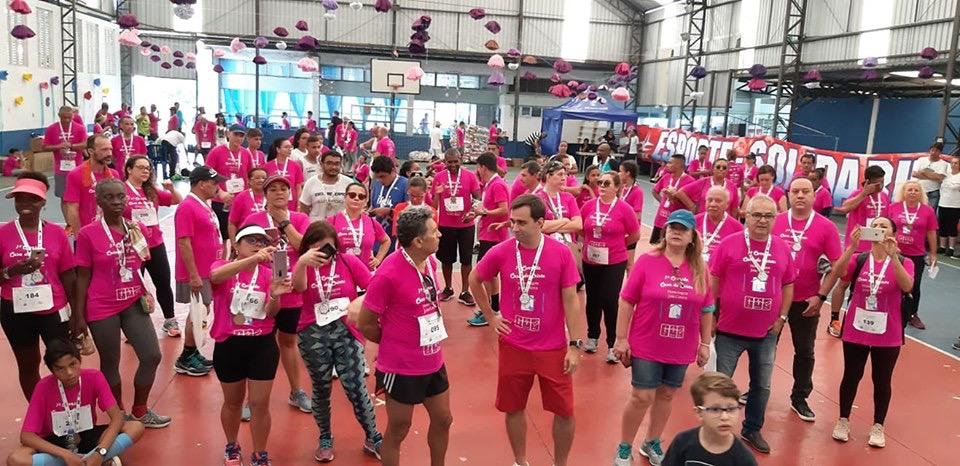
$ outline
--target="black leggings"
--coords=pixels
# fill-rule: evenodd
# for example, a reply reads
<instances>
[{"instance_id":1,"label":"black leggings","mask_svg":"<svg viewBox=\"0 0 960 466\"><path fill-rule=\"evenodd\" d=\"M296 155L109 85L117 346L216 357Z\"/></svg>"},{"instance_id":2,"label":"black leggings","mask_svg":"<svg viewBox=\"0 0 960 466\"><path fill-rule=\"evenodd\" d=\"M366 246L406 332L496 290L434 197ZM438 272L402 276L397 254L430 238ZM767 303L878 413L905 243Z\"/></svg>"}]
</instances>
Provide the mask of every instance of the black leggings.
<instances>
[{"instance_id":1,"label":"black leggings","mask_svg":"<svg viewBox=\"0 0 960 466\"><path fill-rule=\"evenodd\" d=\"M925 255L917 256L904 256L913 262L914 266L914 281L913 288L909 295L904 295L903 304L904 308L903 313L905 317L903 324L905 326L910 318L918 314L919 305L921 294L921 283L925 266Z\"/></svg>"},{"instance_id":2,"label":"black leggings","mask_svg":"<svg viewBox=\"0 0 960 466\"><path fill-rule=\"evenodd\" d=\"M851 413L860 380L863 376L868 355L870 356L872 367L872 375L874 399L874 423L883 424L888 410L891 397L891 386L892 374L901 350L901 346L891 347L871 347L853 343L843 342L844 370L839 392L840 400L840 418L849 418Z\"/></svg>"},{"instance_id":3,"label":"black leggings","mask_svg":"<svg viewBox=\"0 0 960 466\"><path fill-rule=\"evenodd\" d=\"M164 244L162 243L154 247L150 248L150 259L143 263L142 269L148 272L155 287L157 300L161 308L165 319L170 319L174 317L174 299L171 284L171 273L167 255Z\"/></svg>"},{"instance_id":4,"label":"black leggings","mask_svg":"<svg viewBox=\"0 0 960 466\"><path fill-rule=\"evenodd\" d=\"M618 300L626 267L626 262L607 265L593 265L583 262L583 271L586 294L586 313L588 328L587 338L599 339L601 333L600 322L602 316L606 332L606 340L608 347L612 348L615 342L618 307Z\"/></svg>"}]
</instances>

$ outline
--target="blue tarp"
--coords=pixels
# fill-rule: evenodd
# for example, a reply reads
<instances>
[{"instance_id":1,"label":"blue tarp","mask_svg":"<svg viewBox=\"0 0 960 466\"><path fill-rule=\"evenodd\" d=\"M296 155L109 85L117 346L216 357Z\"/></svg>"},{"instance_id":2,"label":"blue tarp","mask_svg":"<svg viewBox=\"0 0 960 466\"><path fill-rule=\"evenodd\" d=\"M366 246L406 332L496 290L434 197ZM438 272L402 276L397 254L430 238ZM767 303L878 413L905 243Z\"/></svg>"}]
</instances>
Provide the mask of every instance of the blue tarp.
<instances>
[{"instance_id":1,"label":"blue tarp","mask_svg":"<svg viewBox=\"0 0 960 466\"><path fill-rule=\"evenodd\" d=\"M546 110L542 114L542 121L541 132L546 133L546 138L540 143L543 154L556 154L561 137L563 123L565 119L636 123L640 115L636 113L611 104L608 100L601 103L599 99L593 100L575 98L560 106Z\"/></svg>"}]
</instances>

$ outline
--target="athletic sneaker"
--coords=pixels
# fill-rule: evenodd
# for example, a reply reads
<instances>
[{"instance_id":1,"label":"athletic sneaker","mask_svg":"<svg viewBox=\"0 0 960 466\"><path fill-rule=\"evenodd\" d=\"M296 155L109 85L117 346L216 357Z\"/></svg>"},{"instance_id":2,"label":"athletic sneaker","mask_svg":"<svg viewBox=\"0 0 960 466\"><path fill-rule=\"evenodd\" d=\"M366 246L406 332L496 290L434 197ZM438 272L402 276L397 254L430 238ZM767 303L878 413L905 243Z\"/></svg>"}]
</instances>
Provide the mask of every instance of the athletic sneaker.
<instances>
[{"instance_id":1,"label":"athletic sneaker","mask_svg":"<svg viewBox=\"0 0 960 466\"><path fill-rule=\"evenodd\" d=\"M271 462L268 457L266 450L261 452L253 453L251 456L251 461L250 466L271 466Z\"/></svg>"},{"instance_id":2,"label":"athletic sneaker","mask_svg":"<svg viewBox=\"0 0 960 466\"><path fill-rule=\"evenodd\" d=\"M884 429L883 425L879 424L874 424L871 428L868 443L871 447L881 448L885 447L885 438Z\"/></svg>"},{"instance_id":3,"label":"athletic sneaker","mask_svg":"<svg viewBox=\"0 0 960 466\"><path fill-rule=\"evenodd\" d=\"M200 353L196 352L185 356L181 355L176 361L175 366L175 370L178 374L182 374L192 376L204 376L208 374L211 369L204 365L202 361L198 357Z\"/></svg>"},{"instance_id":4,"label":"athletic sneaker","mask_svg":"<svg viewBox=\"0 0 960 466\"><path fill-rule=\"evenodd\" d=\"M312 413L312 402L303 389L299 389L291 393L288 399L288 403L292 406L296 408L305 413Z\"/></svg>"},{"instance_id":5,"label":"athletic sneaker","mask_svg":"<svg viewBox=\"0 0 960 466\"><path fill-rule=\"evenodd\" d=\"M168 337L178 337L181 335L181 331L179 327L178 322L175 318L171 318L165 320L162 326L162 330L166 333Z\"/></svg>"},{"instance_id":6,"label":"athletic sneaker","mask_svg":"<svg viewBox=\"0 0 960 466\"><path fill-rule=\"evenodd\" d=\"M598 349L598 339L594 338L587 338L583 345L583 350L588 353L596 353Z\"/></svg>"},{"instance_id":7,"label":"athletic sneaker","mask_svg":"<svg viewBox=\"0 0 960 466\"><path fill-rule=\"evenodd\" d=\"M791 403L791 409L796 412L799 418L804 421L810 422L814 422L816 418L815 414L810 408L806 400L799 400Z\"/></svg>"},{"instance_id":8,"label":"athletic sneaker","mask_svg":"<svg viewBox=\"0 0 960 466\"><path fill-rule=\"evenodd\" d=\"M832 320L828 328L828 334L839 339L841 331L841 324L839 320Z\"/></svg>"},{"instance_id":9,"label":"athletic sneaker","mask_svg":"<svg viewBox=\"0 0 960 466\"><path fill-rule=\"evenodd\" d=\"M213 361L204 357L198 350L195 354L198 360L203 366L209 369L212 369L214 365Z\"/></svg>"},{"instance_id":10,"label":"athletic sneaker","mask_svg":"<svg viewBox=\"0 0 960 466\"><path fill-rule=\"evenodd\" d=\"M846 418L839 418L833 430L832 437L836 440L843 442L847 442L849 439L849 420Z\"/></svg>"},{"instance_id":11,"label":"athletic sneaker","mask_svg":"<svg viewBox=\"0 0 960 466\"><path fill-rule=\"evenodd\" d=\"M480 312L476 312L471 318L466 321L469 326L478 327L488 326L488 322L485 318L484 315Z\"/></svg>"},{"instance_id":12,"label":"athletic sneaker","mask_svg":"<svg viewBox=\"0 0 960 466\"><path fill-rule=\"evenodd\" d=\"M337 371L335 367L332 367L331 376L333 378L337 378L339 377Z\"/></svg>"},{"instance_id":13,"label":"athletic sneaker","mask_svg":"<svg viewBox=\"0 0 960 466\"><path fill-rule=\"evenodd\" d=\"M614 352L613 348L609 348L608 350L606 359L606 363L611 364L617 364L619 361Z\"/></svg>"},{"instance_id":14,"label":"athletic sneaker","mask_svg":"<svg viewBox=\"0 0 960 466\"><path fill-rule=\"evenodd\" d=\"M439 300L445 302L449 301L453 298L454 294L454 291L450 288L446 288L440 293L439 298Z\"/></svg>"},{"instance_id":15,"label":"athletic sneaker","mask_svg":"<svg viewBox=\"0 0 960 466\"><path fill-rule=\"evenodd\" d=\"M135 419L142 423L147 428L155 428L153 429L163 428L169 426L172 420L170 417L159 415L149 409L142 417Z\"/></svg>"},{"instance_id":16,"label":"athletic sneaker","mask_svg":"<svg viewBox=\"0 0 960 466\"><path fill-rule=\"evenodd\" d=\"M960 338L958 338L957 342L956 342L952 345L953 349L960 351Z\"/></svg>"},{"instance_id":17,"label":"athletic sneaker","mask_svg":"<svg viewBox=\"0 0 960 466\"><path fill-rule=\"evenodd\" d=\"M249 405L245 404L242 406L241 415L241 421L244 422L248 422L250 421L252 416L251 411L249 407Z\"/></svg>"},{"instance_id":18,"label":"athletic sneaker","mask_svg":"<svg viewBox=\"0 0 960 466\"><path fill-rule=\"evenodd\" d=\"M653 440L646 441L642 444L639 450L640 454L648 458L649 462L652 466L659 466L663 460L664 456L660 439L651 439Z\"/></svg>"},{"instance_id":19,"label":"athletic sneaker","mask_svg":"<svg viewBox=\"0 0 960 466\"><path fill-rule=\"evenodd\" d=\"M315 452L315 460L319 462L331 462L334 458L333 439L329 437L323 436L319 440L319 444Z\"/></svg>"},{"instance_id":20,"label":"athletic sneaker","mask_svg":"<svg viewBox=\"0 0 960 466\"><path fill-rule=\"evenodd\" d=\"M224 455L224 466L242 466L242 456L240 447L238 443L232 442L226 445Z\"/></svg>"},{"instance_id":21,"label":"athletic sneaker","mask_svg":"<svg viewBox=\"0 0 960 466\"><path fill-rule=\"evenodd\" d=\"M458 302L463 305L467 306L472 307L476 305L475 301L471 294L467 291L463 291L458 297Z\"/></svg>"},{"instance_id":22,"label":"athletic sneaker","mask_svg":"<svg viewBox=\"0 0 960 466\"><path fill-rule=\"evenodd\" d=\"M614 460L613 466L631 466L633 457L632 456L632 448L631 444L625 443L620 443L618 446L617 454Z\"/></svg>"},{"instance_id":23,"label":"athletic sneaker","mask_svg":"<svg viewBox=\"0 0 960 466\"><path fill-rule=\"evenodd\" d=\"M770 453L770 446L759 431L742 431L741 434L742 439L750 446L761 453L768 454Z\"/></svg>"},{"instance_id":24,"label":"athletic sneaker","mask_svg":"<svg viewBox=\"0 0 960 466\"><path fill-rule=\"evenodd\" d=\"M374 457L379 460L381 459L380 451L381 451L383 441L381 436L379 440L366 439L363 446L363 451L367 454Z\"/></svg>"}]
</instances>

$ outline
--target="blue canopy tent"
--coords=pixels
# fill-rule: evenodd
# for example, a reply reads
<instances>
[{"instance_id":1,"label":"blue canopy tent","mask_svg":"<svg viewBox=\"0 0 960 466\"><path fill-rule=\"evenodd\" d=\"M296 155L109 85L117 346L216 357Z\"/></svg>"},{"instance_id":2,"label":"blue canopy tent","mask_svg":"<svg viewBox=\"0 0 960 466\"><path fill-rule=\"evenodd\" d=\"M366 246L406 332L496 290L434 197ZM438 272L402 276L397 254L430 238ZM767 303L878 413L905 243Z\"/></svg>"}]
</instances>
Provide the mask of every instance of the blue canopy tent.
<instances>
[{"instance_id":1,"label":"blue canopy tent","mask_svg":"<svg viewBox=\"0 0 960 466\"><path fill-rule=\"evenodd\" d=\"M637 113L612 105L609 100L599 100L579 99L575 97L561 106L546 110L542 114L542 122L541 131L548 136L540 143L543 154L553 154L557 153L563 127L563 123L565 119L619 122L636 124L639 117Z\"/></svg>"}]
</instances>

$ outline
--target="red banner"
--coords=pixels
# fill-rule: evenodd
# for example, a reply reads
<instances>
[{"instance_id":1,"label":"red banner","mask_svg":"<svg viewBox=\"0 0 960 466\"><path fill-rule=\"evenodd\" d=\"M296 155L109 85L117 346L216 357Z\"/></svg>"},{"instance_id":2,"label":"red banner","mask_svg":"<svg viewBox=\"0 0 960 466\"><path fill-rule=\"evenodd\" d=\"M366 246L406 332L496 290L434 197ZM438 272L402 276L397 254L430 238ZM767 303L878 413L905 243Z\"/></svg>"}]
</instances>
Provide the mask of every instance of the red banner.
<instances>
[{"instance_id":1,"label":"red banner","mask_svg":"<svg viewBox=\"0 0 960 466\"><path fill-rule=\"evenodd\" d=\"M724 156L729 149L735 150L739 159L750 153L757 154L757 166L770 165L776 169L776 183L784 187L792 180L801 156L808 152L816 154L816 167L826 168L826 179L832 190L834 205L839 205L861 185L866 167L876 165L881 166L886 174L886 186L892 192L893 186L911 177L913 162L928 153L901 153L863 154L826 150L780 140L769 136L741 137L710 136L679 129L665 129L640 125L638 129L638 137L642 140L644 158L661 162L668 160L674 153L683 153L688 164L696 158L697 148L703 144L709 148L709 160L715 160Z\"/></svg>"}]
</instances>

